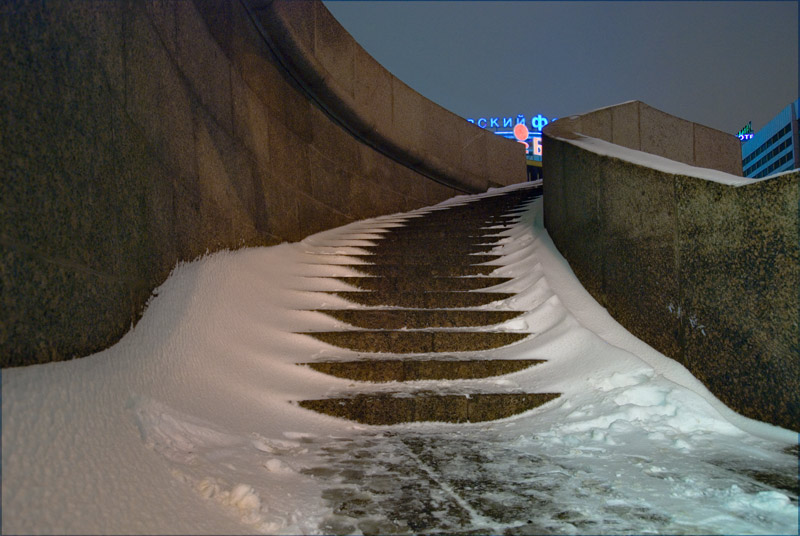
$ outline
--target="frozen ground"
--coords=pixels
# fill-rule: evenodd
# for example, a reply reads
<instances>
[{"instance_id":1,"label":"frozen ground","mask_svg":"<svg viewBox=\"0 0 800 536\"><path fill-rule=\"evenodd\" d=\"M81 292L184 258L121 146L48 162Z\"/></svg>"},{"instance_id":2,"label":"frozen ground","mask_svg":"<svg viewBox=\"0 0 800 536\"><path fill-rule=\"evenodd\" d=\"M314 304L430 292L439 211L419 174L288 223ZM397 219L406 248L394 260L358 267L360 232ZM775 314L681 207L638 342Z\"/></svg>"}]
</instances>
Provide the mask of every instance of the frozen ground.
<instances>
[{"instance_id":1,"label":"frozen ground","mask_svg":"<svg viewBox=\"0 0 800 536\"><path fill-rule=\"evenodd\" d=\"M380 532L560 534L797 534L797 434L738 416L723 406L687 371L626 332L582 289L542 228L540 199L508 234L496 272L516 279L496 288L518 292L516 298L486 306L530 311L502 328L531 332L533 336L493 353L496 358L541 358L549 362L505 377L471 382L486 391L538 390L563 392L564 396L522 416L492 423L461 425L429 423L389 427L362 426L302 410L291 401L359 390L359 386L294 364L311 358L348 355L296 331L335 329L343 325L309 309L349 305L317 290L345 289L346 285L319 276L356 275L340 265L360 242L343 240L344 233L361 233L361 240L397 217L376 218L315 235L299 243L215 254L177 267L152 300L142 320L114 347L85 359L2 371L2 533L367 533ZM409 388L454 389L457 382L423 382Z\"/></svg>"}]
</instances>

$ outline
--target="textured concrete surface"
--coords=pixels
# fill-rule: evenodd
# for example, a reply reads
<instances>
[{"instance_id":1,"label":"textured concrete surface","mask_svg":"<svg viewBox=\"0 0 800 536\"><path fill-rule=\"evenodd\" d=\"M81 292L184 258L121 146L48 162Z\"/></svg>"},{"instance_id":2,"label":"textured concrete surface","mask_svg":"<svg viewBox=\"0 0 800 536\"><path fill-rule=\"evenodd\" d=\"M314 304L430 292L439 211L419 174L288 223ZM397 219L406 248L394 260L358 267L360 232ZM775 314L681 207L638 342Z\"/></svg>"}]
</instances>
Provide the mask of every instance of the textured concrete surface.
<instances>
[{"instance_id":1,"label":"textured concrete surface","mask_svg":"<svg viewBox=\"0 0 800 536\"><path fill-rule=\"evenodd\" d=\"M491 332L395 331L360 330L355 331L311 332L306 334L331 345L360 352L408 354L412 353L449 352L488 350L518 342L529 335L525 333Z\"/></svg>"},{"instance_id":2,"label":"textured concrete surface","mask_svg":"<svg viewBox=\"0 0 800 536\"><path fill-rule=\"evenodd\" d=\"M363 424L378 425L389 425L410 422L436 421L441 422L481 422L505 418L534 408L559 397L554 393L541 393L529 394L525 393L493 394L450 395L405 397L396 397L389 394L367 395L357 395L353 398L309 400L301 401L300 406L325 414L353 419Z\"/></svg>"},{"instance_id":3,"label":"textured concrete surface","mask_svg":"<svg viewBox=\"0 0 800 536\"><path fill-rule=\"evenodd\" d=\"M177 262L191 260L209 251L294 241L318 231L368 217L430 205L464 191L474 192L525 180L524 158L517 144L490 134L443 110L408 88L369 57L318 2L178 0L152 1L56 0L45 2L7 2L0 5L0 170L0 279L2 314L0 333L0 366L22 365L87 355L113 344L137 320L153 288L162 283ZM340 102L349 113L331 113Z\"/></svg>"},{"instance_id":4,"label":"textured concrete surface","mask_svg":"<svg viewBox=\"0 0 800 536\"><path fill-rule=\"evenodd\" d=\"M400 292L385 293L380 291L339 291L334 294L351 302L369 306L378 306L393 305L412 308L437 309L442 309L480 306L511 297L514 294L494 292Z\"/></svg>"},{"instance_id":5,"label":"textured concrete surface","mask_svg":"<svg viewBox=\"0 0 800 536\"><path fill-rule=\"evenodd\" d=\"M662 172L586 151L554 138L570 139L570 129L593 123L606 124L603 114L613 118L613 130L629 142L634 129L621 124L620 116L644 128L634 111L644 105L632 103L594 113L587 123L583 117L546 127L543 141L545 184L544 217L548 232L585 287L628 330L665 354L682 363L720 399L743 415L800 431L800 264L798 227L800 199L800 172L792 173L738 187ZM695 136L707 136L702 153L695 142L695 165L712 162L724 171L729 151L708 128L694 125ZM641 134L655 143L679 122L649 110L646 115L651 123L663 118L664 126ZM688 148L663 145L661 155L681 160L688 152Z\"/></svg>"},{"instance_id":6,"label":"textured concrete surface","mask_svg":"<svg viewBox=\"0 0 800 536\"><path fill-rule=\"evenodd\" d=\"M449 361L430 359L426 360L388 359L381 361L368 360L356 361L314 362L306 363L312 369L337 377L366 382L385 382L398 381L475 379L502 375L520 371L544 362L540 360L447 360Z\"/></svg>"},{"instance_id":7,"label":"textured concrete surface","mask_svg":"<svg viewBox=\"0 0 800 536\"><path fill-rule=\"evenodd\" d=\"M496 266L490 265L426 265L422 266L402 265L353 264L351 265L342 265L367 275L371 275L385 277L407 277L411 279L423 279L427 277L439 278L448 277L458 277L488 275L492 273L496 268Z\"/></svg>"},{"instance_id":8,"label":"textured concrete surface","mask_svg":"<svg viewBox=\"0 0 800 536\"><path fill-rule=\"evenodd\" d=\"M485 240L480 240L484 245L477 245L473 244L463 245L466 240L456 240L456 238L470 238L450 235L451 241L443 243L436 243L437 249L435 253L425 249L426 244L423 239L416 239L409 237L392 240L382 240L378 245L370 246L360 246L360 248L372 254L379 253L389 253L400 250L406 255L412 257L428 257L432 255L437 255L441 256L470 254L475 255L487 255L496 245ZM485 262L492 259L488 256L484 258L470 259L474 262ZM361 258L369 263L368 255Z\"/></svg>"},{"instance_id":9,"label":"textured concrete surface","mask_svg":"<svg viewBox=\"0 0 800 536\"><path fill-rule=\"evenodd\" d=\"M683 342L683 362L727 404L752 416L800 431L800 265L798 225L798 212L800 205L800 173L795 173L734 189L713 183L704 184L686 177L677 177L676 184L678 207L678 254L680 261L679 283L682 293L681 323Z\"/></svg>"},{"instance_id":10,"label":"textured concrete surface","mask_svg":"<svg viewBox=\"0 0 800 536\"><path fill-rule=\"evenodd\" d=\"M352 326L370 329L398 329L405 328L416 329L430 327L468 327L496 325L512 319L520 315L522 311L451 310L433 309L341 309L320 311L325 314L333 317Z\"/></svg>"},{"instance_id":11,"label":"textured concrete surface","mask_svg":"<svg viewBox=\"0 0 800 536\"><path fill-rule=\"evenodd\" d=\"M425 252L419 251L414 255L408 255L403 252L395 252L390 247L388 252L380 252L381 262L391 265L434 265L449 264L454 260L460 260L464 259L470 264L479 264L498 260L500 256L477 253L465 252L429 251ZM354 254L348 256L361 261L371 263L375 262L376 258L376 254Z\"/></svg>"},{"instance_id":12,"label":"textured concrete surface","mask_svg":"<svg viewBox=\"0 0 800 536\"><path fill-rule=\"evenodd\" d=\"M511 278L495 277L435 277L426 279L426 289L430 291L465 291L482 289L500 284L511 280ZM336 279L354 287L364 290L387 291L410 291L416 288L417 282L401 277L337 277Z\"/></svg>"}]
</instances>

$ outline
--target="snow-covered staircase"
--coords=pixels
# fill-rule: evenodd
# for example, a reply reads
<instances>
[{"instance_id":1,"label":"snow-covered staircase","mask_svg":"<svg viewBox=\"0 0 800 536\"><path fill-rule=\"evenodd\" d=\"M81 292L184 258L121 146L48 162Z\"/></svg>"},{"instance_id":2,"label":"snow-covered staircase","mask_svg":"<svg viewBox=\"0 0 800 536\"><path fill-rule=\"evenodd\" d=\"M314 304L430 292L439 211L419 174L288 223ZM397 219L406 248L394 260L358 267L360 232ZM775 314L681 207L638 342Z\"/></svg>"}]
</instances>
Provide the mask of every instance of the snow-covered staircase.
<instances>
[{"instance_id":1,"label":"snow-covered staircase","mask_svg":"<svg viewBox=\"0 0 800 536\"><path fill-rule=\"evenodd\" d=\"M494 291L490 289L511 279L489 275L500 266L486 263L502 259L492 252L503 235L497 234L513 225L527 204L542 194L540 187L517 189L496 195L480 197L468 203L434 208L427 212L406 217L401 225L381 229L380 238L370 241L371 245L358 247L367 253L350 255L358 263L347 266L364 276L335 278L351 286L353 290L332 292L358 308L320 310L353 329L305 333L335 347L357 352L356 357L301 363L323 373L350 380L375 384L376 389L300 402L301 407L367 424L386 425L417 421L476 422L504 418L526 411L560 396L556 393L480 392L472 385L452 391L458 380L473 380L513 373L542 362L538 360L475 358L474 352L487 352L522 340L529 334L492 328L521 315L524 311L486 309L487 305L514 297L512 293ZM426 383L422 389L377 389L387 382L417 382L426 380L446 381L448 393Z\"/></svg>"}]
</instances>

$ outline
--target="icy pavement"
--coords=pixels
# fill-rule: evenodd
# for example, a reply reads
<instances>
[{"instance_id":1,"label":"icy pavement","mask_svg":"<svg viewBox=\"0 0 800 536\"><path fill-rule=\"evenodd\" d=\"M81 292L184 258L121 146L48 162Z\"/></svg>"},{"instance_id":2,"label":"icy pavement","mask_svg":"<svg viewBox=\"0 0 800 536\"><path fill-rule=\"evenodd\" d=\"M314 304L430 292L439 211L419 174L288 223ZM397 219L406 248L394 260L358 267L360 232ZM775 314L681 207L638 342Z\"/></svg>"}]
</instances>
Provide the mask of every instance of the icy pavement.
<instances>
[{"instance_id":1,"label":"icy pavement","mask_svg":"<svg viewBox=\"0 0 800 536\"><path fill-rule=\"evenodd\" d=\"M717 447L691 455L664 446L614 449L585 445L581 447L556 446L547 438L528 437L496 426L464 431L408 430L369 434L345 439L324 441L317 447L324 453L323 464L301 471L325 482L322 496L334 510L319 526L326 533L378 533L595 534L681 534L714 533L733 522L737 533L780 532L793 520L792 502L783 493L744 474L743 469L773 473L786 467L732 453L723 460Z\"/></svg>"},{"instance_id":2,"label":"icy pavement","mask_svg":"<svg viewBox=\"0 0 800 536\"><path fill-rule=\"evenodd\" d=\"M312 534L316 533L701 534L797 534L797 434L738 416L726 408L683 368L625 332L581 287L541 226L541 201L536 202L499 248L496 274L515 278L496 287L517 295L485 308L529 311L500 328L533 334L521 342L492 351L494 359L542 359L548 362L510 375L469 381L495 392L522 390L563 392L562 397L527 413L500 421L472 424L420 423L387 427L365 426L304 410L295 401L365 388L361 385L322 374L295 363L349 354L296 332L341 328L342 324L312 309L349 306L342 298L314 291L346 290L346 285L322 276L356 274L342 266L375 229L392 223L392 217L377 218L314 235L299 243L216 254L178 267L157 293L139 324L114 347L84 359L2 371L2 533L223 533ZM451 391L454 382L415 382L414 389ZM400 391L411 388L389 384L382 388Z\"/></svg>"}]
</instances>

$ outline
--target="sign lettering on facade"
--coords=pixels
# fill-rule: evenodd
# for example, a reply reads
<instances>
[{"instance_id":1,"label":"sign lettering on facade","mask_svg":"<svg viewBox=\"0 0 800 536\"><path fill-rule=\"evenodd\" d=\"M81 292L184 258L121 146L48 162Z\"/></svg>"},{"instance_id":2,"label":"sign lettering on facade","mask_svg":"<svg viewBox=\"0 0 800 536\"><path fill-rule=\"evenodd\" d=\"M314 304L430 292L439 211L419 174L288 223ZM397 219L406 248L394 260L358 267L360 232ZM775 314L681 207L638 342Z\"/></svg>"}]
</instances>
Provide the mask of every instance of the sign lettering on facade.
<instances>
[{"instance_id":1,"label":"sign lettering on facade","mask_svg":"<svg viewBox=\"0 0 800 536\"><path fill-rule=\"evenodd\" d=\"M540 161L542 156L542 146L541 141L542 129L548 124L558 118L547 118L540 113L535 115L527 116L519 114L515 117L491 117L467 118L467 121L487 130L491 130L496 134L519 142L526 146L527 158ZM522 130L517 128L516 125L523 125L525 129L524 138L520 138Z\"/></svg>"},{"instance_id":2,"label":"sign lettering on facade","mask_svg":"<svg viewBox=\"0 0 800 536\"><path fill-rule=\"evenodd\" d=\"M752 127L751 121L740 130L737 134L740 140L745 141L753 138L754 134Z\"/></svg>"}]
</instances>

